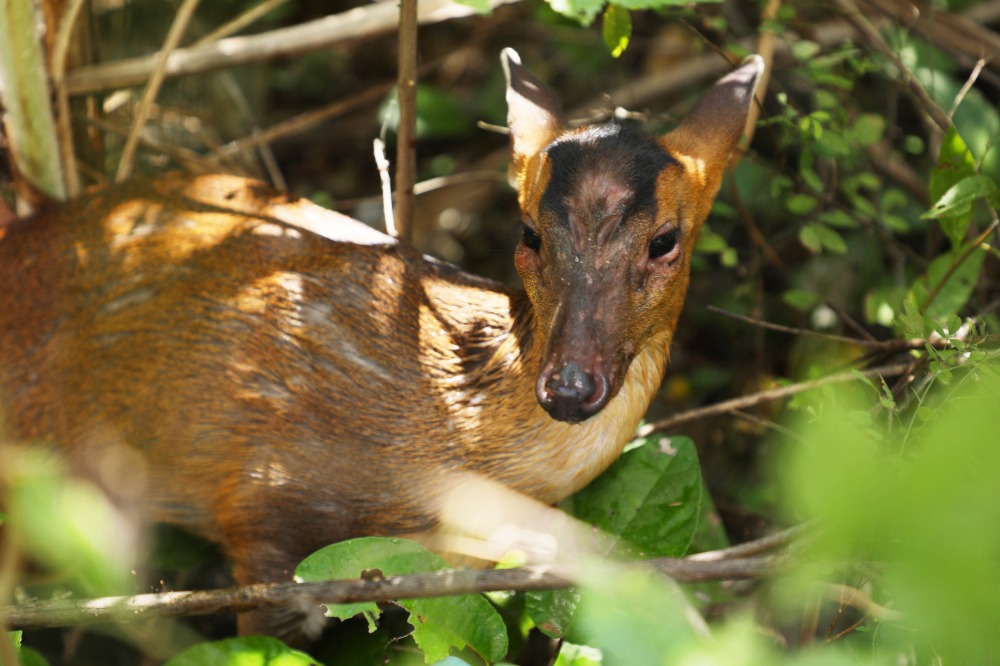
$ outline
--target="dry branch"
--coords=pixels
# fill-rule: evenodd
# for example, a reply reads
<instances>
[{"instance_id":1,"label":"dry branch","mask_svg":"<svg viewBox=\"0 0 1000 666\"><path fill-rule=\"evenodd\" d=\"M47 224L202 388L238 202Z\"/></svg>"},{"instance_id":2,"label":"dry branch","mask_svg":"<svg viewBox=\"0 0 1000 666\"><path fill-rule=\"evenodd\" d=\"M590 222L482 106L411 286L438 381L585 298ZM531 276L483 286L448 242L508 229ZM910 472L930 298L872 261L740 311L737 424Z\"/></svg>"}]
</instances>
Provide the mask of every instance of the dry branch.
<instances>
[{"instance_id":1,"label":"dry branch","mask_svg":"<svg viewBox=\"0 0 1000 666\"><path fill-rule=\"evenodd\" d=\"M390 577L371 580L348 580L306 583L259 584L220 590L163 593L81 600L63 599L40 601L0 608L0 615L9 630L24 630L112 621L132 621L156 618L216 614L274 608L314 606L329 603L376 602L499 591L518 591L567 588L585 572L584 568L561 565L540 565L522 568L499 570L451 569L433 573ZM662 558L616 565L621 567L650 568L682 582L695 582L761 578L773 574L783 562L780 555L736 559L725 558L703 561L693 559ZM587 567L586 572L592 574L595 569Z\"/></svg>"},{"instance_id":2,"label":"dry branch","mask_svg":"<svg viewBox=\"0 0 1000 666\"><path fill-rule=\"evenodd\" d=\"M751 407L764 403L778 400L826 385L857 380L859 375L854 372L845 372L814 380L801 382L763 391L699 408L689 410L648 424L639 428L637 435L642 437L677 426L684 423ZM911 362L896 364L878 367L858 372L864 377L895 376L907 372L912 366Z\"/></svg>"},{"instance_id":3,"label":"dry branch","mask_svg":"<svg viewBox=\"0 0 1000 666\"><path fill-rule=\"evenodd\" d=\"M329 47L348 40L357 40L393 31L397 26L397 3L390 0L382 1L308 22L251 36L232 37L207 44L174 50L166 60L164 72L166 77L194 74L306 53ZM66 86L71 95L87 94L143 84L153 72L159 53L71 70L66 77ZM422 0L418 10L418 21L421 25L474 15L475 11L471 7L448 0ZM492 9L518 0L489 0Z\"/></svg>"}]
</instances>

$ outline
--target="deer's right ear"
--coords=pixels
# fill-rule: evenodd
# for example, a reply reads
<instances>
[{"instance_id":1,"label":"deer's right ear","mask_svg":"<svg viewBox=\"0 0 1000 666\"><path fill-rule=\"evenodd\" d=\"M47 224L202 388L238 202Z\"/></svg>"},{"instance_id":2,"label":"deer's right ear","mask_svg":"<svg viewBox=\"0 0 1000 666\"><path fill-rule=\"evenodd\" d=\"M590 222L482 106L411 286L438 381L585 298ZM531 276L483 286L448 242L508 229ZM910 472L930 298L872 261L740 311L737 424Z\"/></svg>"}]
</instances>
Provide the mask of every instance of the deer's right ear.
<instances>
[{"instance_id":1,"label":"deer's right ear","mask_svg":"<svg viewBox=\"0 0 1000 666\"><path fill-rule=\"evenodd\" d=\"M512 186L518 189L523 180L528 161L564 132L565 123L560 105L552 94L521 62L519 55L512 48L505 48L501 54L501 61L507 82L506 99L508 106L508 125L510 130L512 147L512 159L509 173Z\"/></svg>"}]
</instances>

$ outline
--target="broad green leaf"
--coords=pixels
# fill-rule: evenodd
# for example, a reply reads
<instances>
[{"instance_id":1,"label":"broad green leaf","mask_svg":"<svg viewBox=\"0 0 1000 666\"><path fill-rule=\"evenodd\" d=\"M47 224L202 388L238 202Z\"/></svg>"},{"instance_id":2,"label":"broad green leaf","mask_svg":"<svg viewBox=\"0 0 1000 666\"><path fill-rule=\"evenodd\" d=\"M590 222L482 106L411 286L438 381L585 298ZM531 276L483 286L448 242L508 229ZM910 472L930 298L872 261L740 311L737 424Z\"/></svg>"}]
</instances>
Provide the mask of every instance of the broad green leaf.
<instances>
[{"instance_id":1,"label":"broad green leaf","mask_svg":"<svg viewBox=\"0 0 1000 666\"><path fill-rule=\"evenodd\" d=\"M960 264L956 264L965 251L960 249L937 257L928 268L927 274L915 283L911 292L913 298L929 319L938 319L947 318L957 314L966 303L979 279L986 254L985 249L979 248L972 251Z\"/></svg>"},{"instance_id":2,"label":"broad green leaf","mask_svg":"<svg viewBox=\"0 0 1000 666\"><path fill-rule=\"evenodd\" d=\"M502 619L483 595L456 596L397 601L398 605L409 611L414 639L429 664L447 658L450 646L460 650L467 646L490 663L498 661L507 653L507 635ZM376 571L384 576L430 572L450 568L449 563L412 541L394 538L366 537L333 544L309 556L295 569L296 580L307 581L360 578L364 572ZM328 604L328 615L343 619L362 612L376 618L380 612L375 603Z\"/></svg>"},{"instance_id":3,"label":"broad green leaf","mask_svg":"<svg viewBox=\"0 0 1000 666\"><path fill-rule=\"evenodd\" d=\"M618 58L628 46L632 32L632 24L630 11L614 3L608 5L603 14L602 31L604 42L613 57Z\"/></svg>"},{"instance_id":4,"label":"broad green leaf","mask_svg":"<svg viewBox=\"0 0 1000 666\"><path fill-rule=\"evenodd\" d=\"M976 201L984 198L995 208L1000 208L1000 188L993 179L987 176L978 174L963 178L952 186L932 205L931 209L921 217L925 219L936 219L944 217L953 217L966 216L971 212L972 204ZM959 243L963 240L967 225L962 231L962 236L958 238Z\"/></svg>"},{"instance_id":5,"label":"broad green leaf","mask_svg":"<svg viewBox=\"0 0 1000 666\"><path fill-rule=\"evenodd\" d=\"M622 548L637 557L680 556L687 551L698 525L700 510L702 485L696 450L690 439L683 437L650 436L621 456L607 471L588 486L565 502L563 508L576 517L597 527L606 533L620 538ZM563 636L573 623L578 596L574 590L528 592L527 605L530 617L540 629L553 636Z\"/></svg>"},{"instance_id":6,"label":"broad green leaf","mask_svg":"<svg viewBox=\"0 0 1000 666\"><path fill-rule=\"evenodd\" d=\"M638 551L632 554L642 557L682 556L689 547L698 523L702 490L700 470L695 446L689 438L653 435L644 439L640 445L625 452L612 467L583 490L570 498L565 507L574 516L598 527L604 532L618 537Z\"/></svg>"},{"instance_id":7,"label":"broad green leaf","mask_svg":"<svg viewBox=\"0 0 1000 666\"><path fill-rule=\"evenodd\" d=\"M168 661L164 666L319 666L319 663L307 654L292 649L277 639L263 636L246 636L213 642L201 643L185 650Z\"/></svg>"},{"instance_id":8,"label":"broad green leaf","mask_svg":"<svg viewBox=\"0 0 1000 666\"><path fill-rule=\"evenodd\" d=\"M942 142L937 164L931 171L928 188L931 202L940 202L947 192L961 181L976 174L974 158L955 126L949 128ZM964 238L971 220L971 210L961 212L947 213L937 216L941 221L942 229L951 241L953 248L958 247Z\"/></svg>"}]
</instances>

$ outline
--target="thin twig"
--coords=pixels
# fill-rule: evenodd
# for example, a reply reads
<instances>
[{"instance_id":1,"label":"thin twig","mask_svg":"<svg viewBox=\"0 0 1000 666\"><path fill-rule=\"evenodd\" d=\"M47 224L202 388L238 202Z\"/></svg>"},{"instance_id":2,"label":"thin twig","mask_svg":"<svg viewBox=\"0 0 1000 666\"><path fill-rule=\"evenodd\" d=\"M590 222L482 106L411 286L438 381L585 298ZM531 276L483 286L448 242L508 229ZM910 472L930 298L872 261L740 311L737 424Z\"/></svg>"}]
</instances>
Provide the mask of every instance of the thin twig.
<instances>
[{"instance_id":1,"label":"thin twig","mask_svg":"<svg viewBox=\"0 0 1000 666\"><path fill-rule=\"evenodd\" d=\"M59 135L59 146L66 180L67 194L71 199L80 192L80 179L76 167L76 160L68 92L65 83L66 63L69 47L79 14L86 0L72 0L65 12L60 20L53 50L51 70L52 84L56 99L57 111L57 119L56 128Z\"/></svg>"},{"instance_id":2,"label":"thin twig","mask_svg":"<svg viewBox=\"0 0 1000 666\"><path fill-rule=\"evenodd\" d=\"M689 561L715 561L745 558L762 554L785 546L809 532L816 527L814 523L809 522L774 533L770 535L722 549L703 552L684 558Z\"/></svg>"},{"instance_id":3,"label":"thin twig","mask_svg":"<svg viewBox=\"0 0 1000 666\"><path fill-rule=\"evenodd\" d=\"M132 621L153 618L240 612L269 608L317 606L321 604L422 598L507 590L563 589L594 569L556 565L540 565L524 568L499 570L451 569L433 573L390 577L371 580L347 580L307 583L258 584L220 590L164 593L82 600L47 600L0 608L0 617L4 617L10 629L33 629L112 621ZM699 582L717 580L755 579L772 575L781 566L783 559L776 556L714 561L696 561L689 559L663 558L612 566L651 568L682 582Z\"/></svg>"},{"instance_id":4,"label":"thin twig","mask_svg":"<svg viewBox=\"0 0 1000 666\"><path fill-rule=\"evenodd\" d=\"M381 99L395 84L387 83L375 86L350 98L332 103L322 108L300 114L244 138L226 144L204 157L209 162L218 162L229 157L251 149L265 143L272 143L285 137L302 132L327 120L344 115Z\"/></svg>"},{"instance_id":5,"label":"thin twig","mask_svg":"<svg viewBox=\"0 0 1000 666\"><path fill-rule=\"evenodd\" d=\"M740 149L735 151L730 161L729 168L734 170L744 153L749 149L754 137L757 123L767 90L774 63L776 35L772 25L776 18L781 5L781 0L768 0L761 14L761 28L757 48L757 54L763 58L765 64L764 69L759 77L753 103L750 106L744 130L744 135L740 143Z\"/></svg>"},{"instance_id":6,"label":"thin twig","mask_svg":"<svg viewBox=\"0 0 1000 666\"><path fill-rule=\"evenodd\" d=\"M397 145L395 175L395 221L397 234L401 241L407 244L411 243L415 203L414 186L416 175L416 157L415 134L416 129L417 41L417 14L418 0L400 0L397 95L398 99L398 117L396 137Z\"/></svg>"},{"instance_id":7,"label":"thin twig","mask_svg":"<svg viewBox=\"0 0 1000 666\"><path fill-rule=\"evenodd\" d=\"M690 410L653 422L639 428L637 432L637 437L644 437L656 432L665 430L684 423L737 410L741 410L764 403L778 400L826 385L851 381L858 379L858 374L851 372L844 372L818 379L762 391L753 394ZM859 371L861 376L868 378L880 376L893 376L905 373L912 366L908 363L898 363Z\"/></svg>"},{"instance_id":8,"label":"thin twig","mask_svg":"<svg viewBox=\"0 0 1000 666\"><path fill-rule=\"evenodd\" d=\"M855 338L794 327L790 327L754 318L725 310L716 306L708 305L707 309L711 312L754 326L783 333L815 337L857 346L861 346L873 351L888 352L894 352L910 350L924 350L929 345L937 349L945 349L951 346L950 341L939 338L926 339L920 338L882 340Z\"/></svg>"},{"instance_id":9,"label":"thin twig","mask_svg":"<svg viewBox=\"0 0 1000 666\"><path fill-rule=\"evenodd\" d=\"M259 4L247 10L238 16L219 27L207 35L197 40L192 46L196 47L211 43L230 36L239 32L244 28L252 24L289 0L265 0Z\"/></svg>"},{"instance_id":10,"label":"thin twig","mask_svg":"<svg viewBox=\"0 0 1000 666\"><path fill-rule=\"evenodd\" d=\"M200 0L183 0L166 37L162 50L158 53L158 59L135 112L134 123L122 153L115 178L115 182L121 182L129 178L134 168L134 160L139 138L155 99L165 78L167 61L170 55L179 44Z\"/></svg>"},{"instance_id":11,"label":"thin twig","mask_svg":"<svg viewBox=\"0 0 1000 666\"><path fill-rule=\"evenodd\" d=\"M975 66L961 89L956 96L948 113L948 117L952 118L963 100L978 78L987 62L985 58L979 58Z\"/></svg>"}]
</instances>

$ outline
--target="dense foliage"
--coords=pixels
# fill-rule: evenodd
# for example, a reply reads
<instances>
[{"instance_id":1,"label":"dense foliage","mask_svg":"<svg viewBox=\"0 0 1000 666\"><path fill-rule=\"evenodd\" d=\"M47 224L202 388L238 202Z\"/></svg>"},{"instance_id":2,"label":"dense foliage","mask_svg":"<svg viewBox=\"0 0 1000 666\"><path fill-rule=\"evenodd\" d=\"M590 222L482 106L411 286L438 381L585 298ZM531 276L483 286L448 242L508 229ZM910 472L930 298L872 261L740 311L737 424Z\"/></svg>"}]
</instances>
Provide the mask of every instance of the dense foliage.
<instances>
[{"instance_id":1,"label":"dense foliage","mask_svg":"<svg viewBox=\"0 0 1000 666\"><path fill-rule=\"evenodd\" d=\"M607 90L661 131L711 79L771 35L777 46L753 144L728 176L697 247L692 286L667 377L649 421L738 396L854 370L854 378L680 424L639 439L605 475L563 508L615 536L623 557L679 556L723 547L810 520L807 534L775 558L776 573L762 582L679 584L649 571L594 569L575 590L399 603L404 612L381 612L376 605L330 611L345 620L307 656L268 638L204 642L232 632L229 623L107 627L93 633L27 632L13 635L25 663L125 663L146 657L175 664L419 663L694 664L988 664L998 652L1000 554L1000 367L997 363L1000 173L997 61L977 61L1000 14L974 2L938 2L916 18L902 0L869 3L729 3L676 6L671 2L524 2L421 31L421 63L427 66L417 98L421 180L432 182L420 199L415 239L421 249L511 283L516 205L504 179L505 138L476 129L475 120L504 124L502 81L496 55L512 45L580 118L608 115ZM393 110L391 93L275 142L265 157L245 151L223 159L219 146L301 112L350 99L395 76L393 37L386 35L285 61L237 68L168 83L139 160L145 172L168 166L281 175L291 190L376 223L381 210L370 145ZM18 458L18 477L4 476L4 528L47 573L19 578L19 593L42 597L69 591L88 596L139 591L113 532L118 517L93 486L67 481L52 461L35 453ZM330 546L299 567L302 579L437 569L444 565L409 542L362 540ZM144 52L159 44L175 6L165 3L127 3L90 16L92 31L110 37L98 47L98 61ZM171 532L151 563L174 588L223 585L196 544L182 547ZM263 31L333 11L328 5L291 0L253 26ZM110 132L80 157L93 177L112 172L121 138ZM248 3L231 1L199 9L197 31L206 33ZM115 106L103 95L108 121L126 127L134 100ZM878 41L856 24L858 6L878 36Z\"/></svg>"}]
</instances>

